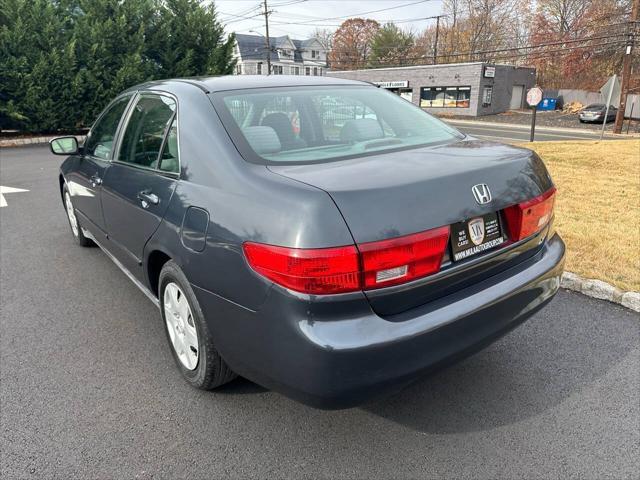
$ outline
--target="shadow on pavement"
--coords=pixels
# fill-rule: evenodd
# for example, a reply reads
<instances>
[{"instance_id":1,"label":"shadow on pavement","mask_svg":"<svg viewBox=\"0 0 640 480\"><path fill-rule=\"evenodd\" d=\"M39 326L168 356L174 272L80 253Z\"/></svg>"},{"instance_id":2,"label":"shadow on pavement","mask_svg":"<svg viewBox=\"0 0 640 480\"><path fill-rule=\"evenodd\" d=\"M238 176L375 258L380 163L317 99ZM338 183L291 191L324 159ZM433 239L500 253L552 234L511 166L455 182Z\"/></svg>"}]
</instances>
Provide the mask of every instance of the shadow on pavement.
<instances>
[{"instance_id":1,"label":"shadow on pavement","mask_svg":"<svg viewBox=\"0 0 640 480\"><path fill-rule=\"evenodd\" d=\"M589 299L579 302L553 302L523 325L487 349L458 364L418 381L392 397L364 406L365 410L386 419L419 431L439 434L481 431L507 425L541 414L606 374L608 370L626 357L631 350L638 347L638 334L640 323L633 312L605 302ZM585 317L601 319L594 330L587 330L582 323ZM573 309L564 310L566 303L575 304ZM560 295L578 295L564 292Z\"/></svg>"}]
</instances>

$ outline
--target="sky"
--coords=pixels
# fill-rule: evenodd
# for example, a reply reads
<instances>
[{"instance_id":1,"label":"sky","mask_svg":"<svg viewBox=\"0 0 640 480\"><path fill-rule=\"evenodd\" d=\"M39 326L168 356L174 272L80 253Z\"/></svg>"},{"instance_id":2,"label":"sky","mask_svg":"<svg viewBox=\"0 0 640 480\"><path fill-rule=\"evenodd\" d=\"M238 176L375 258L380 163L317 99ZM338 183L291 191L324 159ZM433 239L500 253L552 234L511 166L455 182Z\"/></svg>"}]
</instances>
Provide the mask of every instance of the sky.
<instances>
[{"instance_id":1,"label":"sky","mask_svg":"<svg viewBox=\"0 0 640 480\"><path fill-rule=\"evenodd\" d=\"M269 17L270 36L278 36L287 34L296 39L309 38L317 27L336 30L341 22L350 17L360 16L376 20L382 24L391 20L404 29L419 32L436 20L423 18L437 15L441 12L442 0L267 0L268 6L273 12ZM224 24L226 33L249 33L253 30L264 35L264 16L258 14L262 9L262 0L214 0L219 17ZM384 10L374 13L367 13L375 10Z\"/></svg>"}]
</instances>

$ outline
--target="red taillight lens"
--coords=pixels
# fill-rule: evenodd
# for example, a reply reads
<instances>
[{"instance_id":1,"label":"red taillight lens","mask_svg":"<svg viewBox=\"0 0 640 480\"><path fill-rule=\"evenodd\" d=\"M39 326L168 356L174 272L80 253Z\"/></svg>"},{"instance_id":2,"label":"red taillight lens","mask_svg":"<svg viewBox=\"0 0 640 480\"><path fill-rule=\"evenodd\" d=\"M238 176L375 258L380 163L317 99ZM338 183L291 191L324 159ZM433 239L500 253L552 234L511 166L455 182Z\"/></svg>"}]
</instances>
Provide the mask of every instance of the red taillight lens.
<instances>
[{"instance_id":1,"label":"red taillight lens","mask_svg":"<svg viewBox=\"0 0 640 480\"><path fill-rule=\"evenodd\" d=\"M420 233L392 239L349 246L319 249L298 249L248 242L243 245L245 255L250 266L256 271L281 286L300 292L312 294L332 294L384 287L407 282L439 271L449 236L449 227L446 226Z\"/></svg>"},{"instance_id":2,"label":"red taillight lens","mask_svg":"<svg viewBox=\"0 0 640 480\"><path fill-rule=\"evenodd\" d=\"M328 294L355 291L360 289L360 277L358 253L355 246L319 249L298 249L247 242L243 245L246 258L253 269L276 283L292 290L312 294Z\"/></svg>"},{"instance_id":3,"label":"red taillight lens","mask_svg":"<svg viewBox=\"0 0 640 480\"><path fill-rule=\"evenodd\" d=\"M528 237L539 231L548 224L552 217L554 205L556 189L553 187L543 194L525 202L506 208L504 211L510 236L513 241L518 241Z\"/></svg>"},{"instance_id":4,"label":"red taillight lens","mask_svg":"<svg viewBox=\"0 0 640 480\"><path fill-rule=\"evenodd\" d=\"M449 227L445 226L419 233L382 241L359 244L358 248L361 252L363 268L363 289L378 288L407 282L439 271L449 236Z\"/></svg>"}]
</instances>

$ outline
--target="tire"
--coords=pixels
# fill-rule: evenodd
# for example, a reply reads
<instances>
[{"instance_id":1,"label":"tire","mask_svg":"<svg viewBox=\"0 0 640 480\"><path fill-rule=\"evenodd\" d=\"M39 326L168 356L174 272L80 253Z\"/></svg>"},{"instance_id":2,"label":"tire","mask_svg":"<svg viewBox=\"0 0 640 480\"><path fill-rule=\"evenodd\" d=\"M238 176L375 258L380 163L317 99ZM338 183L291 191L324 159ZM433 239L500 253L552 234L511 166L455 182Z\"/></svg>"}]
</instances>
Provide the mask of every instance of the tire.
<instances>
[{"instance_id":1,"label":"tire","mask_svg":"<svg viewBox=\"0 0 640 480\"><path fill-rule=\"evenodd\" d=\"M237 376L225 362L215 348L213 339L198 302L186 277L176 263L170 260L162 268L159 279L159 294L160 308L168 343L178 368L188 383L199 389L210 390L227 383ZM176 298L179 303L186 300L190 315L184 315L184 303L175 306ZM193 338L194 329L197 337ZM172 297L174 303L171 307ZM177 292L178 296L174 297Z\"/></svg>"},{"instance_id":2,"label":"tire","mask_svg":"<svg viewBox=\"0 0 640 480\"><path fill-rule=\"evenodd\" d=\"M93 241L85 236L74 209L69 191L65 182L62 192L63 198L63 203L71 231L76 244L82 247L91 247L95 245Z\"/></svg>"}]
</instances>

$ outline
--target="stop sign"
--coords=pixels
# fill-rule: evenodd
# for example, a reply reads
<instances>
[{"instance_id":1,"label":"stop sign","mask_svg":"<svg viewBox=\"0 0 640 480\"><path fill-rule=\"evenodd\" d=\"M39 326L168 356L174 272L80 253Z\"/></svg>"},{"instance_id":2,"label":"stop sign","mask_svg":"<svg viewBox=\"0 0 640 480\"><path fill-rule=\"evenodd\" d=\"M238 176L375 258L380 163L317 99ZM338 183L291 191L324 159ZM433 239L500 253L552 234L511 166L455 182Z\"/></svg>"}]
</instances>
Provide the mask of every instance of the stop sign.
<instances>
[{"instance_id":1,"label":"stop sign","mask_svg":"<svg viewBox=\"0 0 640 480\"><path fill-rule=\"evenodd\" d=\"M538 105L541 102L543 94L542 90L538 87L534 87L530 89L529 89L527 93L526 98L528 105L533 107Z\"/></svg>"}]
</instances>

